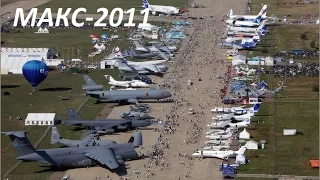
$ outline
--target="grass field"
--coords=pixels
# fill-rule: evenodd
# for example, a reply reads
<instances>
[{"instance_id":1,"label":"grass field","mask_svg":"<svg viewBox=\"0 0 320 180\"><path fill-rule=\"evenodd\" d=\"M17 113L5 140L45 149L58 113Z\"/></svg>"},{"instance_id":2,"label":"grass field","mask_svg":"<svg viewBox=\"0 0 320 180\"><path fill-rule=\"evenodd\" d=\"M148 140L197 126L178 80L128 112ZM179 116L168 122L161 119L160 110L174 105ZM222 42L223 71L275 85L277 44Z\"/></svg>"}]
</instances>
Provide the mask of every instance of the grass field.
<instances>
[{"instance_id":1,"label":"grass field","mask_svg":"<svg viewBox=\"0 0 320 180\"><path fill-rule=\"evenodd\" d=\"M287 86L280 94L275 95L275 104L269 101L262 104L261 109L256 117L252 121L258 121L261 123L253 122L248 129L255 141L266 140L267 144L265 149L253 150L246 151L246 157L251 160L248 164L240 167L238 173L266 174L301 175L308 175L319 176L319 169L311 169L309 162L310 159L319 159L319 92L312 92L312 86L319 86L319 77L309 77L289 78L283 79L266 76L262 76L261 79L266 81L271 89L275 89L277 87L276 83L280 81L285 81L283 85ZM254 51L253 55L267 55L284 50L299 49L311 49L310 42L314 40L319 44L319 27L315 25L301 26L303 25L281 25L271 28L271 33L264 38L258 48L267 48L269 52L264 54L258 51ZM282 0L272 1L271 5L268 10L268 15L274 14L281 19L281 16L291 14L291 18L298 17L308 14L312 15L318 13L318 4L308 5L289 5L290 9L285 6L275 5L279 2L282 3ZM270 4L270 0L264 0L260 1L254 1L252 14L257 14L260 9L260 2L264 4ZM301 132L305 135L289 136L283 136L283 129L295 129L299 132ZM304 40L300 38L303 33L307 34L307 38Z\"/></svg>"},{"instance_id":2,"label":"grass field","mask_svg":"<svg viewBox=\"0 0 320 180\"><path fill-rule=\"evenodd\" d=\"M1 114L2 118L1 125L2 131L23 130L29 131L28 136L33 144L37 141L44 132L47 127L25 127L24 122L20 122L15 118L19 116L24 120L29 112L40 113L50 112L57 113L58 119L67 119L66 110L71 107L77 109L85 99L84 92L81 87L85 83L81 74L66 74L55 71L51 71L48 76L47 79L38 86L35 92L31 95L28 94L32 92L32 88L22 75L2 75L1 80L2 92L8 91L11 95L7 96L2 96L2 110ZM3 151L1 165L2 165L1 172L3 175L16 161L17 154L8 137L1 136L2 146ZM99 112L103 109L104 105L102 104L94 104L95 101L90 99L79 112L82 118L87 119L92 119L96 117ZM117 78L117 70L92 70L89 74L92 79L98 84L104 85L106 90L110 87L103 75L109 74ZM37 163L24 163L12 173L13 176L18 175L35 175L34 172L45 169ZM63 126L58 126L61 135L67 138L75 139L79 138L80 133L71 131L71 127ZM49 148L54 146L49 145L50 134L39 144L39 148ZM10 115L13 120L8 120ZM61 99L70 99L68 100L59 100Z\"/></svg>"},{"instance_id":3,"label":"grass field","mask_svg":"<svg viewBox=\"0 0 320 180\"><path fill-rule=\"evenodd\" d=\"M53 0L49 2L38 7L40 12L42 12L45 8L49 7L53 10L51 11L56 13L58 8L73 8L73 10L72 11L77 8L83 7L87 9L87 13L97 13L96 11L98 8L105 7L109 10L109 14L113 8L119 7L125 10L134 7L141 7L142 10L142 0L129 0L131 1L124 0L119 0L115 1L111 0L94 0L96 1L84 0L79 1L75 0ZM187 5L188 1L186 0L176 0L172 1L168 0L150 0L149 3L153 5L168 5L176 7L181 7L185 5Z\"/></svg>"},{"instance_id":4,"label":"grass field","mask_svg":"<svg viewBox=\"0 0 320 180\"><path fill-rule=\"evenodd\" d=\"M2 33L2 41L5 41L4 47L25 48L25 47L32 48L40 48L44 47L52 49L53 48L61 50L61 57L59 58L65 59L78 58L93 59L100 58L104 55L109 54L114 46L119 46L123 50L129 47L130 43L126 38L130 31L120 31L115 33L107 31L102 31L102 28L90 29L55 29L54 32L47 34L41 34L33 33L38 30L33 28L34 29L22 29L22 33L17 34L15 33ZM91 43L90 35L95 34L99 36L105 33L109 35L115 34L119 35L119 39L111 41L107 46L108 50L104 53L96 57L88 58L87 55L93 52L92 47L95 45ZM73 52L72 48L76 49L80 47L80 51L79 55Z\"/></svg>"},{"instance_id":5,"label":"grass field","mask_svg":"<svg viewBox=\"0 0 320 180\"><path fill-rule=\"evenodd\" d=\"M267 4L268 6L267 16L269 16L274 15L280 19L283 19L284 17L289 15L288 19L301 19L299 18L306 15L310 15L314 17L317 17L319 13L318 14L319 8L319 0L311 0L312 3L308 4L296 4L294 3L298 1L294 0L253 0L252 3L252 14L255 15L259 12L261 8L261 4ZM286 2L285 6L283 3ZM291 4L290 4L290 2L295 4Z\"/></svg>"},{"instance_id":6,"label":"grass field","mask_svg":"<svg viewBox=\"0 0 320 180\"><path fill-rule=\"evenodd\" d=\"M251 56L267 55L271 53L288 50L295 49L312 49L311 44L312 41L315 41L315 45L319 48L319 25L305 25L307 26L299 25L277 25L279 26L269 27L270 31L268 35L264 36L261 40L262 41L257 44L257 48L253 52ZM251 15L257 15L261 8L260 2L263 4L269 4L268 8L267 15L275 14L279 19L283 19L283 14L291 14L292 16L288 18L296 18L308 14L315 16L316 13L318 13L319 1L314 1L318 3L313 4L303 5L289 5L285 6L275 5L279 2L281 4L284 2L294 2L289 0L290 1L280 0L274 1L273 0L271 4L269 0L262 0L260 1L253 1ZM301 35L305 33L307 35L307 39L301 39ZM266 49L269 51L266 53L262 53L261 50ZM296 16L293 14L296 13Z\"/></svg>"},{"instance_id":7,"label":"grass field","mask_svg":"<svg viewBox=\"0 0 320 180\"><path fill-rule=\"evenodd\" d=\"M10 4L14 3L15 2L20 1L18 0L2 0L1 3L1 5L2 7L7 5Z\"/></svg>"}]
</instances>

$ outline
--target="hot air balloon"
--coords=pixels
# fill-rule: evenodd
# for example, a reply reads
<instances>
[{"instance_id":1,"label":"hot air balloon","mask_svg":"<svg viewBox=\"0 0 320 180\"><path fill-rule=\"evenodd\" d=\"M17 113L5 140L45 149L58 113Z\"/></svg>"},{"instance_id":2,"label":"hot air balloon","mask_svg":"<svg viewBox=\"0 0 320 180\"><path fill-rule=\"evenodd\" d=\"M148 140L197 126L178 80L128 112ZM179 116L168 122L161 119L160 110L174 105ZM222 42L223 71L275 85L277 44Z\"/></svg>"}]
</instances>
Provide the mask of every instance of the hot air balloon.
<instances>
[{"instance_id":1,"label":"hot air balloon","mask_svg":"<svg viewBox=\"0 0 320 180\"><path fill-rule=\"evenodd\" d=\"M27 62L23 65L22 70L24 76L31 85L35 88L46 78L48 74L48 70L49 70L47 66L43 61L36 60L32 60Z\"/></svg>"}]
</instances>

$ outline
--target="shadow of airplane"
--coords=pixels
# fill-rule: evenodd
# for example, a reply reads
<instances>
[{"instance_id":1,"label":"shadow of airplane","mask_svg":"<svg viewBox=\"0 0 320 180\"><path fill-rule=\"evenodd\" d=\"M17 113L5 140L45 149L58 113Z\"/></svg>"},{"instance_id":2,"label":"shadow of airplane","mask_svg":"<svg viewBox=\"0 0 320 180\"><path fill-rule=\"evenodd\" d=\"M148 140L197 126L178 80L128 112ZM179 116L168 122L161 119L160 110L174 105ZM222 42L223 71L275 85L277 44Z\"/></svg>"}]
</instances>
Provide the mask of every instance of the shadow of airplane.
<instances>
[{"instance_id":1,"label":"shadow of airplane","mask_svg":"<svg viewBox=\"0 0 320 180\"><path fill-rule=\"evenodd\" d=\"M52 172L61 172L66 171L72 169L77 169L75 168L60 168L53 166L47 166L43 165L39 167L45 168L47 168L39 171L33 172L35 173ZM120 176L124 176L128 174L127 169L129 169L131 168L126 166L128 165L123 165L125 166L120 166L120 168L113 170L111 170L106 166L100 166L106 169L110 170L111 171L109 172L115 173ZM82 168L87 168L85 167L84 167Z\"/></svg>"},{"instance_id":2,"label":"shadow of airplane","mask_svg":"<svg viewBox=\"0 0 320 180\"><path fill-rule=\"evenodd\" d=\"M16 85L1 85L2 90L3 89L10 88L17 88L21 86Z\"/></svg>"},{"instance_id":3,"label":"shadow of airplane","mask_svg":"<svg viewBox=\"0 0 320 180\"><path fill-rule=\"evenodd\" d=\"M58 87L54 88L46 88L38 90L39 91L65 91L72 90L72 88L64 87Z\"/></svg>"}]
</instances>

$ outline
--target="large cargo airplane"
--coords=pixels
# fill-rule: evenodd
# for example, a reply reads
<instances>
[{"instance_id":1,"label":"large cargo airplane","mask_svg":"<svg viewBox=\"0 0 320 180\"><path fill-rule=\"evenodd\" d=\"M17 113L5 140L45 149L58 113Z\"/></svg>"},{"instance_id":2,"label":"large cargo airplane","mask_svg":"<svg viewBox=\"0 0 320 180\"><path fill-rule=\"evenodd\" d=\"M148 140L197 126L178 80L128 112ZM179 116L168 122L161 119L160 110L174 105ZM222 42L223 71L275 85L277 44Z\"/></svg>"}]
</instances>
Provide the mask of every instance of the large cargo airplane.
<instances>
[{"instance_id":1,"label":"large cargo airplane","mask_svg":"<svg viewBox=\"0 0 320 180\"><path fill-rule=\"evenodd\" d=\"M235 15L234 16L233 11L234 10L230 9L227 15L228 19L229 18L228 22L232 22L234 20L244 21L248 20L252 20L256 19L259 14L261 14L261 18L264 19L268 18L267 17L266 12L267 14L267 5L264 5L260 11L258 15Z\"/></svg>"},{"instance_id":2,"label":"large cargo airplane","mask_svg":"<svg viewBox=\"0 0 320 180\"><path fill-rule=\"evenodd\" d=\"M143 5L142 7L146 9L149 8L152 15L157 15L157 16L161 14L170 15L176 15L182 13L179 11L181 10L177 8L172 6L155 5L150 5L148 1L149 0L141 0L143 1Z\"/></svg>"}]
</instances>

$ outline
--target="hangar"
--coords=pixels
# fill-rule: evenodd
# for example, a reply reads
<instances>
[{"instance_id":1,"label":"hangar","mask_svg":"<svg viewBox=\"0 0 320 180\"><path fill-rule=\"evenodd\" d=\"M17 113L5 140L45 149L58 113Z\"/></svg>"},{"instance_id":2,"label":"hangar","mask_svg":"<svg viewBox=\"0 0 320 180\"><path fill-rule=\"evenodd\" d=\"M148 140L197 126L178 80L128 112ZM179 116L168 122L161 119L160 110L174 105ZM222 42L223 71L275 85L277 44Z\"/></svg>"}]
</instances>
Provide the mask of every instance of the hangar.
<instances>
[{"instance_id":1,"label":"hangar","mask_svg":"<svg viewBox=\"0 0 320 180\"><path fill-rule=\"evenodd\" d=\"M28 113L27 118L25 120L25 126L33 125L43 126L54 125L54 123L56 119L56 114L54 113Z\"/></svg>"},{"instance_id":2,"label":"hangar","mask_svg":"<svg viewBox=\"0 0 320 180\"><path fill-rule=\"evenodd\" d=\"M28 61L33 60L42 60L49 66L56 66L64 61L60 59L48 59L49 53L49 48L1 48L1 74L22 74L22 68L24 64Z\"/></svg>"}]
</instances>

